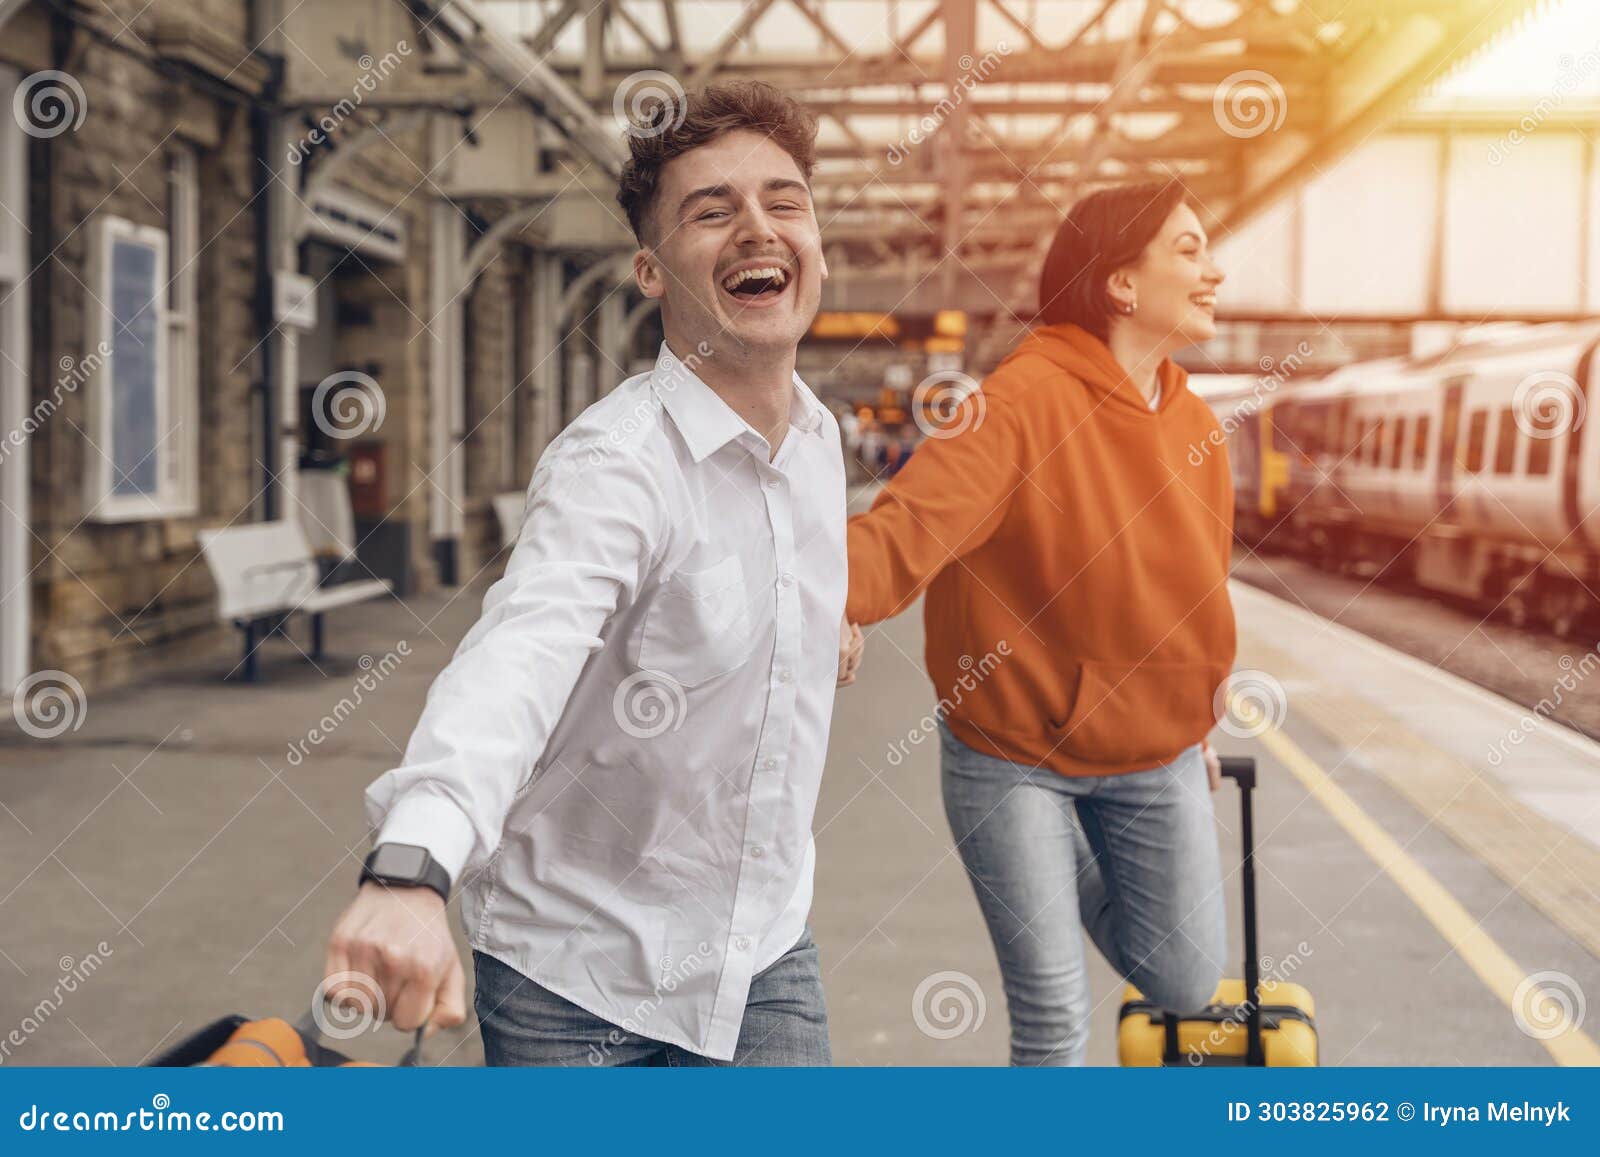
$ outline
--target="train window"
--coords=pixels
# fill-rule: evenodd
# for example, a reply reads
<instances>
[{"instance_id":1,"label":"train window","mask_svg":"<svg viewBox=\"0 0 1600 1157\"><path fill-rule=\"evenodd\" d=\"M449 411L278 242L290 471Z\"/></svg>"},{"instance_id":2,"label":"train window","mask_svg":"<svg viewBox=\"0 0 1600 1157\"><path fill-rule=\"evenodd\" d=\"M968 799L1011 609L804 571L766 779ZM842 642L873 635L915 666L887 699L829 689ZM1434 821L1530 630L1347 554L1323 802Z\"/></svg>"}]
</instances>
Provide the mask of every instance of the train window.
<instances>
[{"instance_id":1,"label":"train window","mask_svg":"<svg viewBox=\"0 0 1600 1157\"><path fill-rule=\"evenodd\" d=\"M1552 439L1548 437L1536 437L1529 440L1527 472L1530 476L1546 475L1550 472L1552 455Z\"/></svg>"},{"instance_id":2,"label":"train window","mask_svg":"<svg viewBox=\"0 0 1600 1157\"><path fill-rule=\"evenodd\" d=\"M1426 459L1430 433L1431 415L1423 414L1417 417L1413 433L1412 458L1412 468L1417 469L1422 469Z\"/></svg>"},{"instance_id":3,"label":"train window","mask_svg":"<svg viewBox=\"0 0 1600 1157\"><path fill-rule=\"evenodd\" d=\"M1389 448L1388 466L1392 469L1397 469L1401 467L1406 445L1407 417L1402 415L1395 420L1392 441Z\"/></svg>"},{"instance_id":4,"label":"train window","mask_svg":"<svg viewBox=\"0 0 1600 1157\"><path fill-rule=\"evenodd\" d=\"M1470 411L1465 462L1465 470L1475 473L1483 469L1488 414L1486 409Z\"/></svg>"},{"instance_id":5,"label":"train window","mask_svg":"<svg viewBox=\"0 0 1600 1157\"><path fill-rule=\"evenodd\" d=\"M1383 445L1387 424L1387 420L1383 418L1378 418L1374 425L1369 454L1369 462L1375 466L1381 464L1382 459Z\"/></svg>"},{"instance_id":6,"label":"train window","mask_svg":"<svg viewBox=\"0 0 1600 1157\"><path fill-rule=\"evenodd\" d=\"M1494 462L1494 473L1499 474L1511 474L1514 469L1515 453L1517 442L1517 428L1513 411L1509 406L1499 410L1498 428L1496 438Z\"/></svg>"}]
</instances>

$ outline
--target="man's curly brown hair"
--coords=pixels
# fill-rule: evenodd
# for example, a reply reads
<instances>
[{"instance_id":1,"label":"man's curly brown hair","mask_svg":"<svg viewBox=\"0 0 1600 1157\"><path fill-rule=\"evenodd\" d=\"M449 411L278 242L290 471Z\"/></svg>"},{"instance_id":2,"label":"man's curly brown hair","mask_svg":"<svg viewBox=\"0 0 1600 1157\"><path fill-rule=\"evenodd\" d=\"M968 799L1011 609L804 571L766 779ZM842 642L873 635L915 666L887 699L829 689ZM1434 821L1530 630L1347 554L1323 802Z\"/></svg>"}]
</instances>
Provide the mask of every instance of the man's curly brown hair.
<instances>
[{"instance_id":1,"label":"man's curly brown hair","mask_svg":"<svg viewBox=\"0 0 1600 1157\"><path fill-rule=\"evenodd\" d=\"M804 106L768 83L749 81L707 86L686 95L682 101L659 101L629 127L628 140L631 156L622 169L617 197L641 246L656 234L652 220L662 168L672 159L711 142L727 132L741 129L763 134L788 152L808 184L815 162L816 119Z\"/></svg>"}]
</instances>

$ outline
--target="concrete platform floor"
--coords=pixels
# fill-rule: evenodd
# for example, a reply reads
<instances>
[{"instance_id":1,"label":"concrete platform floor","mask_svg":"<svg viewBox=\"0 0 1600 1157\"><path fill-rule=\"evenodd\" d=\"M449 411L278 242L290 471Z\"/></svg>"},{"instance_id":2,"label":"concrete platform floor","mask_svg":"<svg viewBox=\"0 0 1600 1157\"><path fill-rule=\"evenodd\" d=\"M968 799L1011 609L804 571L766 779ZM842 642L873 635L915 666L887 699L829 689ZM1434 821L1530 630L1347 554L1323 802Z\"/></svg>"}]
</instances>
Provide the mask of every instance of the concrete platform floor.
<instances>
[{"instance_id":1,"label":"concrete platform floor","mask_svg":"<svg viewBox=\"0 0 1600 1157\"><path fill-rule=\"evenodd\" d=\"M136 1064L162 1046L226 1011L296 1016L319 980L324 938L351 893L367 835L360 802L363 786L398 758L431 681L477 613L487 578L456 592L355 608L332 621L328 646L338 657L314 667L283 640L272 643L260 686L221 683L230 657L187 677L90 696L78 729L40 740L8 727L0 746L0 1064ZM1369 757L1372 735L1338 735L1295 705L1319 699L1302 672L1290 686L1289 713L1269 745L1220 735L1220 749L1259 756L1265 785L1260 793L1262 953L1280 962L1298 956L1292 978L1315 993L1324 1064L1549 1064L1553 1051L1518 1027L1505 994L1400 886L1395 864L1382 865L1280 759L1287 741L1468 913L1475 935L1501 947L1521 970L1567 977L1578 999L1600 1000L1600 960L1396 790ZM821 950L839 1064L1004 1064L1007 1053L1005 1002L991 948L949 835L939 796L935 742L910 743L898 762L888 752L919 728L934 699L921 666L921 624L914 613L872 631L862 679L840 696L817 829L819 874L812 924ZM319 745L305 740L365 669L405 641L409 654ZM1095 955L1093 1064L1114 1064L1119 982ZM952 1036L913 1008L918 990L952 982L965 992L970 1013ZM430 1061L481 1064L481 1048L471 1025L431 1043ZM1237 803L1227 787L1218 800L1224 866L1237 865ZM370 1060L397 1057L403 1040L391 1031L344 1045ZM1240 604L1246 647L1254 618L1269 619L1257 594ZM1272 621L1273 645L1285 646L1282 623ZM1230 939L1240 937L1234 902ZM1599 773L1587 801L1600 799Z\"/></svg>"}]
</instances>

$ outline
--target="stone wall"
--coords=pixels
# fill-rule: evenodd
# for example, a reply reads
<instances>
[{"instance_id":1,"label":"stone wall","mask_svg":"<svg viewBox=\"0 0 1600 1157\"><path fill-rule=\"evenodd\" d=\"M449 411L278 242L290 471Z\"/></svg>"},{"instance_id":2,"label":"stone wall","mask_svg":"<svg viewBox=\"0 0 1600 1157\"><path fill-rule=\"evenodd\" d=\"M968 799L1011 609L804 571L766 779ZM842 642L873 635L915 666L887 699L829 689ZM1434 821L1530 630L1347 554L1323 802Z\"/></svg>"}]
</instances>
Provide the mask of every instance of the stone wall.
<instances>
[{"instance_id":1,"label":"stone wall","mask_svg":"<svg viewBox=\"0 0 1600 1157\"><path fill-rule=\"evenodd\" d=\"M31 667L66 670L86 687L131 681L160 666L216 652L225 637L215 617L211 580L197 553L195 532L248 506L253 488L255 337L251 134L246 107L175 80L133 36L108 40L78 32L64 65L84 92L87 112L78 129L32 142L29 227L31 239L32 349L30 405L59 394L60 405L31 441L32 616ZM109 215L165 230L169 155L178 146L193 147L199 175L201 247L194 265L198 292L198 510L195 516L123 523L89 522L86 474L101 450L93 439L91 388L56 390L65 366L88 353L93 287L90 265L95 216ZM127 21L141 16L134 0L113 0L109 10ZM41 58L12 61L33 70L60 66Z\"/></svg>"}]
</instances>

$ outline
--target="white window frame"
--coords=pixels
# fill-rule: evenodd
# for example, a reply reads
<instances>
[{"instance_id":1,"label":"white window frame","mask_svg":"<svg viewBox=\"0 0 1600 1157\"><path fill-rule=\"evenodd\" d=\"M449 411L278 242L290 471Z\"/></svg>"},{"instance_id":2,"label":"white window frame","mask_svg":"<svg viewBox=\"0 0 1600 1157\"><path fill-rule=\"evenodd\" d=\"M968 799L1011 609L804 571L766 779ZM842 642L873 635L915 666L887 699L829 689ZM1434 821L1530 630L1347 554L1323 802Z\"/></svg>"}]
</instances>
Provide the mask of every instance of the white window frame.
<instances>
[{"instance_id":1,"label":"white window frame","mask_svg":"<svg viewBox=\"0 0 1600 1157\"><path fill-rule=\"evenodd\" d=\"M30 394L27 368L30 362L27 222L29 141L14 117L0 117L0 346L9 356L0 361L0 424L6 433L6 453L0 457L0 580L0 691L7 699L28 674L31 664L31 586L29 560L32 539L30 513L30 447L26 437L18 444L10 439L26 427ZM0 64L0 108L10 108L19 83L18 71Z\"/></svg>"},{"instance_id":2,"label":"white window frame","mask_svg":"<svg viewBox=\"0 0 1600 1157\"><path fill-rule=\"evenodd\" d=\"M151 305L155 316L156 491L150 494L117 494L111 389L115 378L115 355L107 354L94 377L92 435L97 442L87 456L86 500L91 521L124 522L187 516L197 512L198 344L194 261L198 248L198 202L193 153L183 149L173 154L168 177L173 181L172 218L165 229L139 225L119 216L97 216L92 231L91 274L86 310L89 349L112 348L115 322L110 310L113 247L122 240L145 246L155 251L155 290Z\"/></svg>"},{"instance_id":3,"label":"white window frame","mask_svg":"<svg viewBox=\"0 0 1600 1157\"><path fill-rule=\"evenodd\" d=\"M166 460L167 482L175 499L171 514L197 514L200 416L198 384L199 374L198 273L200 222L200 197L196 153L188 144L177 144L169 154L168 175L172 216L168 223L170 270L169 295L166 331L170 354L169 399L174 426L169 439L174 451Z\"/></svg>"}]
</instances>

